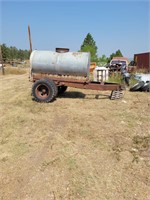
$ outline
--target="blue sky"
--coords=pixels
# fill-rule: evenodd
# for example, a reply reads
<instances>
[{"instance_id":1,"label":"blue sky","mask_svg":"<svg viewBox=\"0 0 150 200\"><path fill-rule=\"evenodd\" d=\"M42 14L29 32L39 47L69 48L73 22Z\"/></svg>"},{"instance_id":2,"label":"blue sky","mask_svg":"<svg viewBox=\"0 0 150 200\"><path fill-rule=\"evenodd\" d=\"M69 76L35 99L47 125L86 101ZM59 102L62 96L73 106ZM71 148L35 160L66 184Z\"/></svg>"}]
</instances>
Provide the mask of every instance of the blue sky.
<instances>
[{"instance_id":1,"label":"blue sky","mask_svg":"<svg viewBox=\"0 0 150 200\"><path fill-rule=\"evenodd\" d=\"M86 0L82 1L77 0L71 1L58 0L52 1L38 1L34 0L32 1L26 0L26 1L0 0L0 20L1 18L0 27L0 43L4 43L8 46L15 46L21 49L29 49L28 33L27 31L28 25L30 25L33 45L33 49L54 51L56 47L63 47L70 48L70 51L78 51L83 42L84 39L89 32L95 41L98 48L98 55L99 57L103 55L110 56L110 54L120 49L125 57L132 58L135 53L147 52L150 51L150 1L146 0L140 1L139 0L113 1L107 0L103 1L99 0L95 1Z\"/></svg>"}]
</instances>

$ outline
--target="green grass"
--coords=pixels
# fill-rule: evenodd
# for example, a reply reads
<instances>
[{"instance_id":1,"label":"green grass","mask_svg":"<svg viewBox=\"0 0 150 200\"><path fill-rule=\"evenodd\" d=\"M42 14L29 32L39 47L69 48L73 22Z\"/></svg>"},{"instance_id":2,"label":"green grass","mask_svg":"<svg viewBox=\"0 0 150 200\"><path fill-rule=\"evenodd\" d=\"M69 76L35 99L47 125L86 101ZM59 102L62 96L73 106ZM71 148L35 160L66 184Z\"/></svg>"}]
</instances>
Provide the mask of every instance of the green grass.
<instances>
[{"instance_id":1,"label":"green grass","mask_svg":"<svg viewBox=\"0 0 150 200\"><path fill-rule=\"evenodd\" d=\"M123 84L124 84L124 81L122 75L119 73L114 73L113 75L109 77L108 82L116 83ZM134 74L129 74L131 75L130 80L130 86L132 86L138 82L138 81L134 79Z\"/></svg>"}]
</instances>

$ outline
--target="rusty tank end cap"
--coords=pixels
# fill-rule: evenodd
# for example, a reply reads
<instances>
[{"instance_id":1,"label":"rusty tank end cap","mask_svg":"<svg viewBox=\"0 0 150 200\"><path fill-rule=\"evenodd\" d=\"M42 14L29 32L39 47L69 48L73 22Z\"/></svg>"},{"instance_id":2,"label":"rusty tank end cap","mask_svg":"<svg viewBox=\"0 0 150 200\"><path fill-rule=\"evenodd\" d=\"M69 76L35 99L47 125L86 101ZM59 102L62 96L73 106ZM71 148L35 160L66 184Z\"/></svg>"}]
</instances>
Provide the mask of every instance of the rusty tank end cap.
<instances>
[{"instance_id":1,"label":"rusty tank end cap","mask_svg":"<svg viewBox=\"0 0 150 200\"><path fill-rule=\"evenodd\" d=\"M59 53L62 53L69 52L69 48L56 48L55 51Z\"/></svg>"}]
</instances>

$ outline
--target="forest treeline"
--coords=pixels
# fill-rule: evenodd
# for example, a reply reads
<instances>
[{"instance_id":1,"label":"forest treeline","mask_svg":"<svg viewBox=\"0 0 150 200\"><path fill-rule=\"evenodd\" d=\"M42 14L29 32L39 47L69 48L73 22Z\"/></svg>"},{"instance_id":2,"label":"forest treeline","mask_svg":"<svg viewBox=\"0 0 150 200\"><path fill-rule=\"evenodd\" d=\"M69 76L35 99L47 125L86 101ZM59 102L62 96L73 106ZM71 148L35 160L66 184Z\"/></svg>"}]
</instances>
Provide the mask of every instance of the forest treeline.
<instances>
[{"instance_id":1,"label":"forest treeline","mask_svg":"<svg viewBox=\"0 0 150 200\"><path fill-rule=\"evenodd\" d=\"M0 44L1 52L2 55L1 56L4 63L6 62L18 60L22 61L25 60L29 59L30 53L30 51L28 50L17 49L16 47L12 46L8 47L6 44L2 44L1 46Z\"/></svg>"}]
</instances>

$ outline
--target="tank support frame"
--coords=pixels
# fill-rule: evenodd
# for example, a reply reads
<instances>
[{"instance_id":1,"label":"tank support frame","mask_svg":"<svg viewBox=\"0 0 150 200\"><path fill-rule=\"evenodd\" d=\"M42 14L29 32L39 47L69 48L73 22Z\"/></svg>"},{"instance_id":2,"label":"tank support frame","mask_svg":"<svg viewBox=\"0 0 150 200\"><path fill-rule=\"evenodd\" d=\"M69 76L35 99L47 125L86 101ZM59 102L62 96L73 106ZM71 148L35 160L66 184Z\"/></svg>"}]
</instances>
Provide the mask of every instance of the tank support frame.
<instances>
[{"instance_id":1,"label":"tank support frame","mask_svg":"<svg viewBox=\"0 0 150 200\"><path fill-rule=\"evenodd\" d=\"M118 91L122 91L123 89L122 85L115 83L101 82L97 82L91 81L87 78L83 79L75 79L67 77L65 78L61 76L50 76L43 74L32 74L32 81L30 78L30 81L34 82L41 79L48 78L54 81L57 86L64 86L77 88L84 89L96 90L100 90L105 91L103 90Z\"/></svg>"}]
</instances>

